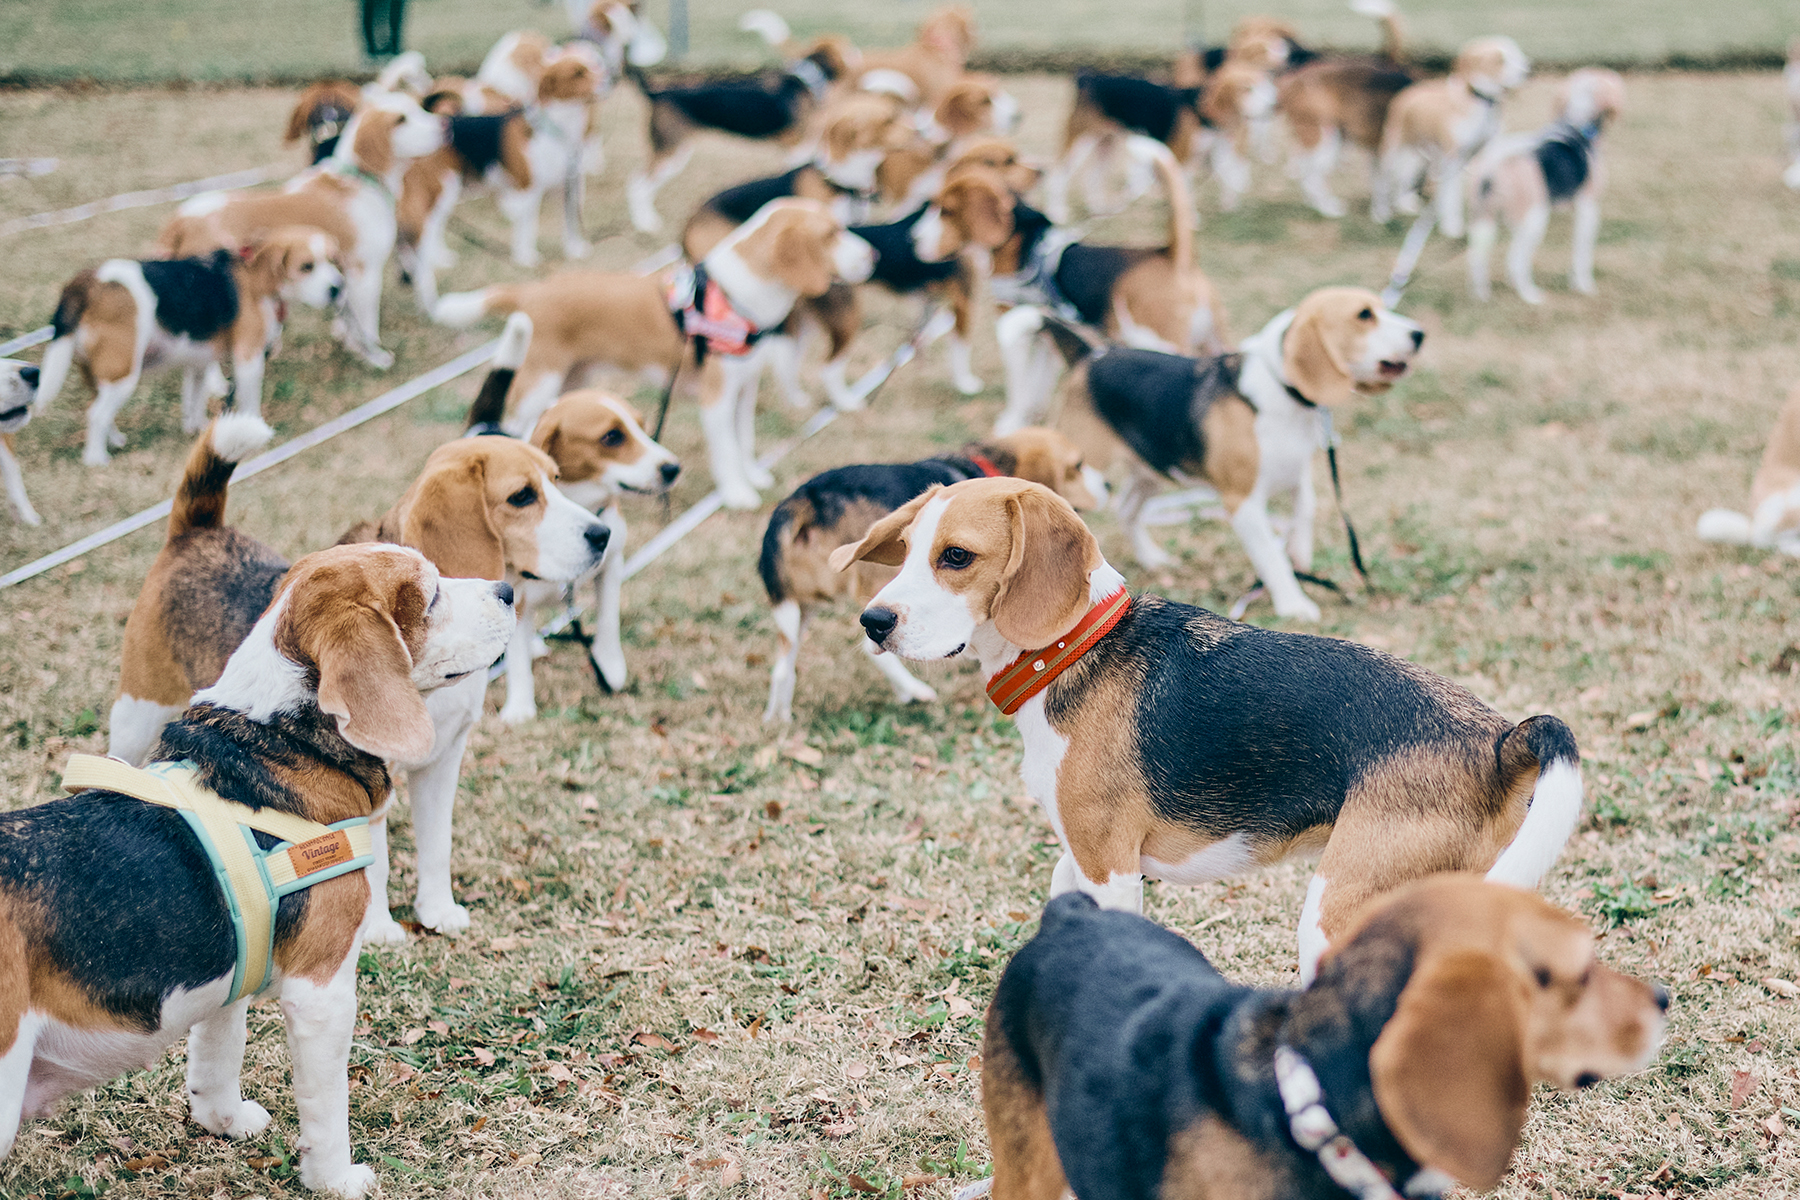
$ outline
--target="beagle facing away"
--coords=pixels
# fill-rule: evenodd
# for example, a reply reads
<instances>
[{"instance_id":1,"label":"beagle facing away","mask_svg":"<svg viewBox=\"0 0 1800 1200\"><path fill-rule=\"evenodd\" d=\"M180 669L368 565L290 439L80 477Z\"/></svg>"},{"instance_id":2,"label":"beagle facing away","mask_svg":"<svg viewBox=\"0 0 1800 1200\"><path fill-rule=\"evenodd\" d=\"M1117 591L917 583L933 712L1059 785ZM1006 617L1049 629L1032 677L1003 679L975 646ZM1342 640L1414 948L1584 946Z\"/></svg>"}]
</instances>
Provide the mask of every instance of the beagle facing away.
<instances>
[{"instance_id":1,"label":"beagle facing away","mask_svg":"<svg viewBox=\"0 0 1800 1200\"><path fill-rule=\"evenodd\" d=\"M53 323L54 337L46 351L37 402L41 410L57 398L72 367L78 366L97 393L88 411L84 464L105 466L111 449L126 442L115 421L147 370L182 369L182 429L191 436L205 427L209 398L231 396L234 409L259 417L266 358L279 341L289 300L320 309L337 303L345 280L335 263L339 248L332 236L315 228L287 225L259 235L243 252L221 248L203 257L156 260L112 259L78 274L63 288ZM228 386L219 364L230 360L233 378Z\"/></svg>"},{"instance_id":2,"label":"beagle facing away","mask_svg":"<svg viewBox=\"0 0 1800 1200\"><path fill-rule=\"evenodd\" d=\"M1800 557L1800 386L1795 387L1781 409L1752 482L1749 514L1723 509L1711 509L1698 518L1697 535L1705 541L1776 549Z\"/></svg>"},{"instance_id":3,"label":"beagle facing away","mask_svg":"<svg viewBox=\"0 0 1800 1200\"><path fill-rule=\"evenodd\" d=\"M1668 991L1597 962L1593 935L1581 921L1532 894L1465 876L1443 875L1408 885L1361 914L1305 991L1256 989L1230 983L1189 941L1136 915L1098 910L1089 898L1067 894L1048 903L1038 932L1007 965L989 1007L982 1049L982 1103L993 1159L992 1200L1055 1200L1070 1189L1084 1200L1142 1200L1172 1196L1257 1200L1381 1200L1442 1195L1458 1184L1485 1192L1504 1176L1526 1120L1531 1087L1542 1081L1567 1092L1641 1070L1651 1062L1666 1024Z\"/></svg>"},{"instance_id":4,"label":"beagle facing away","mask_svg":"<svg viewBox=\"0 0 1800 1200\"><path fill-rule=\"evenodd\" d=\"M1313 464L1322 441L1324 415L1360 395L1383 392L1406 375L1425 338L1419 325L1385 308L1374 293L1358 288L1321 288L1275 318L1233 354L1201 359L1103 344L1073 325L1051 320L1047 326L1074 367L1062 386L1056 426L1071 437L1098 471L1127 463L1132 475L1118 502L1118 515L1139 564L1153 569L1171 562L1141 517L1163 478L1202 479L1216 490L1235 532L1272 598L1277 615L1317 622L1321 611L1303 592L1294 571L1311 571L1315 509ZM1292 519L1284 546L1271 523L1269 503L1291 497Z\"/></svg>"},{"instance_id":5,"label":"beagle facing away","mask_svg":"<svg viewBox=\"0 0 1800 1200\"><path fill-rule=\"evenodd\" d=\"M984 477L1015 477L1037 482L1057 492L1078 509L1096 509L1105 486L1084 465L1079 449L1053 430L1028 427L1007 435L914 463L858 465L830 469L806 481L774 509L763 538L759 571L770 601L779 639L764 722L790 722L802 635L819 606L853 592L865 604L893 574L891 570L867 561L842 574L832 569L828 558L837 547L857 541L880 519L931 487ZM936 691L912 675L891 655L882 655L866 639L861 642L902 703L936 701Z\"/></svg>"},{"instance_id":6,"label":"beagle facing away","mask_svg":"<svg viewBox=\"0 0 1800 1200\"><path fill-rule=\"evenodd\" d=\"M1573 206L1571 289L1585 295L1595 295L1594 255L1601 222L1600 201L1606 182L1601 140L1606 124L1621 112L1624 102L1624 81L1616 71L1600 68L1583 68L1571 73L1558 89L1558 120L1535 133L1499 137L1478 157L1471 171L1472 210L1467 255L1471 293L1483 301L1490 296L1490 261L1502 216L1513 234L1506 258L1509 281L1522 300L1533 305L1544 301L1532 277L1532 261L1546 231L1553 207Z\"/></svg>"},{"instance_id":7,"label":"beagle facing away","mask_svg":"<svg viewBox=\"0 0 1800 1200\"><path fill-rule=\"evenodd\" d=\"M43 522L29 501L14 451L14 436L29 423L40 378L40 367L16 360L0 360L0 485L4 486L8 502L17 520L27 525L36 526Z\"/></svg>"},{"instance_id":8,"label":"beagle facing away","mask_svg":"<svg viewBox=\"0 0 1800 1200\"><path fill-rule=\"evenodd\" d=\"M1022 778L1066 848L1052 875L1051 894L1083 890L1108 908L1141 911L1144 877L1197 885L1323 847L1299 923L1300 978L1310 982L1324 949L1342 939L1355 909L1411 879L1442 870L1476 870L1517 886L1536 886L1579 820L1582 792L1578 749L1568 726L1551 715L1513 724L1447 679L1354 642L1261 629L1153 596L1132 597L1069 502L1040 485L1013 479L980 479L929 490L873 525L861 541L834 550L830 565L841 570L863 560L900 569L861 613L860 621L877 648L919 662L975 653L991 699L1019 724Z\"/></svg>"},{"instance_id":9,"label":"beagle facing away","mask_svg":"<svg viewBox=\"0 0 1800 1200\"><path fill-rule=\"evenodd\" d=\"M157 764L192 766L191 781L232 804L216 840L211 823L120 791L110 778L169 779L114 763L79 795L0 815L0 1018L0 1159L11 1150L21 1117L43 1117L62 1098L159 1059L167 1046L188 1037L187 1091L192 1119L211 1133L241 1140L263 1132L271 1115L239 1090L248 1006L256 998L278 997L286 1022L299 1127L301 1183L358 1198L376 1184L371 1169L351 1162L347 1063L356 1010L356 966L371 889L352 841L392 797L386 761L428 754L435 734L425 698L486 667L500 654L513 627L510 587L502 582L446 578L418 551L387 545L334 548L301 558L211 685L160 736L148 757ZM269 824L319 831L320 841L259 832L255 844L269 857L246 865L267 891L246 895L219 882L234 854L228 840ZM317 874L322 880L301 892L281 893L281 866L292 883ZM327 877L326 864L352 868Z\"/></svg>"},{"instance_id":10,"label":"beagle facing away","mask_svg":"<svg viewBox=\"0 0 1800 1200\"><path fill-rule=\"evenodd\" d=\"M223 523L229 480L236 462L268 438L267 426L245 415L226 415L195 444L175 497L167 536L127 620L122 649L120 693L109 714L109 754L128 762L142 762L166 723L188 706L194 693L215 684L225 663L267 609L289 567L275 551ZM399 502L377 522L363 522L344 535L345 543L389 542L417 548L443 575L501 581L572 581L597 568L608 541L607 526L557 490L555 461L533 446L505 437L472 437L438 447ZM418 854L416 918L427 927L450 934L468 928L469 915L454 899L450 872L454 805L464 747L484 707L485 671L434 691L425 702L435 733L428 743L390 759L390 767L406 770ZM386 822L372 826L371 885L380 901L364 929L368 941L404 942L406 933L385 910L388 869Z\"/></svg>"}]
</instances>

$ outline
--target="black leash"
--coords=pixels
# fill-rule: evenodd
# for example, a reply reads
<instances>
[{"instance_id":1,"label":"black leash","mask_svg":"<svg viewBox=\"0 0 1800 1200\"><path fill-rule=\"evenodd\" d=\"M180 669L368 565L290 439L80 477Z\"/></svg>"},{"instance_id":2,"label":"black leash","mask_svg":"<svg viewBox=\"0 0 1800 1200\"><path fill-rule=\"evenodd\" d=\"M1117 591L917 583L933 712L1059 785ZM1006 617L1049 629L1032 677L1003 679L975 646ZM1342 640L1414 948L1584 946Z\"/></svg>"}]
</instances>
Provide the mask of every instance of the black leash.
<instances>
[{"instance_id":1,"label":"black leash","mask_svg":"<svg viewBox=\"0 0 1800 1200\"><path fill-rule=\"evenodd\" d=\"M1289 383L1283 385L1292 398L1305 407L1315 409L1321 414L1322 432L1335 499L1346 533L1352 564L1367 586L1372 586L1360 552L1360 544L1350 516L1344 504L1336 448L1336 438L1329 409L1322 408ZM1296 572L1296 578L1306 578Z\"/></svg>"},{"instance_id":2,"label":"black leash","mask_svg":"<svg viewBox=\"0 0 1800 1200\"><path fill-rule=\"evenodd\" d=\"M689 337L684 339L680 353L671 367L668 380L660 399L658 414L652 433L652 441L660 441L679 374L679 370L686 358L693 339Z\"/></svg>"}]
</instances>

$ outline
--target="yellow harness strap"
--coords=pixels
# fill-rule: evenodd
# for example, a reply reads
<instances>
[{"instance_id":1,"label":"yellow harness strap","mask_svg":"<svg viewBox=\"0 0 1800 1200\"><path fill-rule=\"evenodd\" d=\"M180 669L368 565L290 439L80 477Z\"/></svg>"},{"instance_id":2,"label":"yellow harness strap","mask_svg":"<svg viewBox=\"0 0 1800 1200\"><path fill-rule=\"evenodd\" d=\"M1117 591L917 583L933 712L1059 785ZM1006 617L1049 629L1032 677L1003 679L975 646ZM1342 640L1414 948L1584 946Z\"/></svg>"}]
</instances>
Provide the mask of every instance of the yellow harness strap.
<instances>
[{"instance_id":1,"label":"yellow harness strap","mask_svg":"<svg viewBox=\"0 0 1800 1200\"><path fill-rule=\"evenodd\" d=\"M158 763L142 770L114 758L78 754L71 756L61 786L69 792L100 788L182 812L212 862L230 910L237 942L237 967L227 1005L266 986L270 975L275 910L281 896L370 865L373 860L366 816L328 826L291 813L251 807L219 796L199 783L197 767L190 763ZM283 839L279 845L264 851L248 831L255 830Z\"/></svg>"}]
</instances>

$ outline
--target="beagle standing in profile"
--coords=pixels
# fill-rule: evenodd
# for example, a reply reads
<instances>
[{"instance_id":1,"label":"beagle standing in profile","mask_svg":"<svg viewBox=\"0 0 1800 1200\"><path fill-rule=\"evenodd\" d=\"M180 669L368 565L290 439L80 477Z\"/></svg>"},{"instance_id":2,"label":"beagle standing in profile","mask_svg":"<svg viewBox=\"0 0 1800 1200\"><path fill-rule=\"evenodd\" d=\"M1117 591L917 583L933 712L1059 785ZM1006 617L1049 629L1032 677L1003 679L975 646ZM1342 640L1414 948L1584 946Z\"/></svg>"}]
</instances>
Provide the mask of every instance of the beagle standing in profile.
<instances>
[{"instance_id":1,"label":"beagle standing in profile","mask_svg":"<svg viewBox=\"0 0 1800 1200\"><path fill-rule=\"evenodd\" d=\"M1600 201L1606 181L1600 140L1607 123L1622 111L1625 85L1619 73L1604 68L1584 68L1571 73L1558 90L1558 120L1536 133L1500 137L1478 158L1472 171L1473 210L1467 255L1471 293L1482 301L1490 298L1490 261L1502 215L1513 233L1506 259L1509 280L1522 301L1539 305L1545 299L1532 278L1532 260L1545 234L1552 209L1570 204L1574 212L1570 288L1584 295L1595 295L1594 256L1601 220Z\"/></svg>"},{"instance_id":2,"label":"beagle standing in profile","mask_svg":"<svg viewBox=\"0 0 1800 1200\"><path fill-rule=\"evenodd\" d=\"M1712 542L1777 549L1786 554L1800 556L1800 387L1795 387L1781 409L1752 482L1749 514L1723 509L1711 509L1698 518L1697 533L1701 539Z\"/></svg>"},{"instance_id":3,"label":"beagle standing in profile","mask_svg":"<svg viewBox=\"0 0 1800 1200\"><path fill-rule=\"evenodd\" d=\"M14 360L0 360L0 481L15 517L25 525L38 526L43 521L30 503L14 451L14 436L29 423L40 378L40 367Z\"/></svg>"},{"instance_id":4,"label":"beagle standing in profile","mask_svg":"<svg viewBox=\"0 0 1800 1200\"><path fill-rule=\"evenodd\" d=\"M1548 715L1513 724L1448 679L1350 641L1265 630L1160 598L1131 595L1072 506L1050 490L1021 480L981 479L931 489L873 525L861 541L834 550L830 564L841 571L862 560L899 569L859 617L878 650L928 662L974 652L993 703L1019 724L1022 777L1065 847L1051 880L1051 895L1082 890L1109 908L1141 912L1144 877L1198 885L1323 847L1299 923L1301 981L1310 982L1325 948L1340 941L1356 908L1405 882L1443 870L1486 871L1490 879L1532 888L1553 863L1581 814L1582 786L1576 741L1565 723Z\"/></svg>"},{"instance_id":5,"label":"beagle standing in profile","mask_svg":"<svg viewBox=\"0 0 1800 1200\"><path fill-rule=\"evenodd\" d=\"M1088 898L1065 894L1048 905L1038 932L1007 965L988 1011L981 1055L982 1102L993 1159L992 1200L1151 1200L1156 1197L1208 1200L1387 1200L1440 1196L1458 1184L1484 1192L1502 1179L1523 1129L1534 1083L1571 1091L1641 1070L1650 1062L1666 1025L1667 989L1617 972L1596 960L1594 937L1582 921L1528 893L1463 876L1441 876L1407 886L1360 914L1313 984L1302 991L1248 988L1230 983L1185 939L1135 915L1097 910Z\"/></svg>"},{"instance_id":6,"label":"beagle standing in profile","mask_svg":"<svg viewBox=\"0 0 1800 1200\"><path fill-rule=\"evenodd\" d=\"M1316 500L1312 475L1327 413L1359 396L1383 392L1405 376L1425 337L1419 325L1385 308L1374 293L1354 288L1323 288L1274 318L1236 353L1203 360L1104 344L1059 321L1048 325L1060 349L1076 365L1062 386L1057 426L1081 447L1090 465L1104 473L1125 462L1133 475L1118 503L1117 514L1140 564L1153 570L1171 561L1141 518L1163 478L1202 479L1216 490L1233 527L1280 616L1318 622L1321 610L1304 593L1294 572L1312 570ZM1291 497L1292 518L1285 545L1272 528L1269 501Z\"/></svg>"},{"instance_id":7,"label":"beagle standing in profile","mask_svg":"<svg viewBox=\"0 0 1800 1200\"><path fill-rule=\"evenodd\" d=\"M0 815L0 1062L0 1159L11 1150L21 1117L44 1117L63 1098L160 1059L166 1048L187 1036L187 1092L192 1120L212 1134L241 1140L262 1134L271 1115L240 1092L248 1006L257 998L278 998L285 1019L299 1125L300 1183L357 1198L376 1186L373 1171L351 1161L347 1065L356 1013L356 967L371 890L358 842L392 796L387 761L426 756L435 737L427 699L468 676L481 677L503 648L514 624L508 584L445 577L417 551L389 545L330 548L298 561L216 678L156 740L148 773L105 759L71 763L68 787L79 795Z\"/></svg>"}]
</instances>

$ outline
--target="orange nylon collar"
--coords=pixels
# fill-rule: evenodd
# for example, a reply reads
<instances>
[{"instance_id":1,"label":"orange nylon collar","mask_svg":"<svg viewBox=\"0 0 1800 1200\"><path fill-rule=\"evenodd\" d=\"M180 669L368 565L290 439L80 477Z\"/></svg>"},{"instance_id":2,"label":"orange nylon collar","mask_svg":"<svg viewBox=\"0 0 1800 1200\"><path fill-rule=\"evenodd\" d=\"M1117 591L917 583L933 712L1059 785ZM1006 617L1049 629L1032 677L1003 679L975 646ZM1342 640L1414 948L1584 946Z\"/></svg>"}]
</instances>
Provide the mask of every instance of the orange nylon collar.
<instances>
[{"instance_id":1,"label":"orange nylon collar","mask_svg":"<svg viewBox=\"0 0 1800 1200\"><path fill-rule=\"evenodd\" d=\"M987 695L1005 715L1011 715L1071 666L1089 649L1114 628L1130 607L1131 598L1126 588L1122 587L1096 604L1068 634L1051 646L1025 653L995 676L986 686Z\"/></svg>"}]
</instances>

